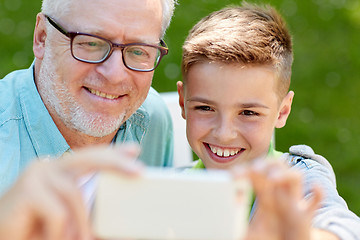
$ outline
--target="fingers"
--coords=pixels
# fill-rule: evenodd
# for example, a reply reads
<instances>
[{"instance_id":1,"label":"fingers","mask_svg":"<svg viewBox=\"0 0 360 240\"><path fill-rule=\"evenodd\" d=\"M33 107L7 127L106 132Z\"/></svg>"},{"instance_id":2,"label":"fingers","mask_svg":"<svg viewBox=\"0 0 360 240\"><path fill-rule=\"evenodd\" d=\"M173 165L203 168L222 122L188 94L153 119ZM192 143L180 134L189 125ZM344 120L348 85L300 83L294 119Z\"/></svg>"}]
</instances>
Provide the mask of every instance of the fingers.
<instances>
[{"instance_id":1,"label":"fingers","mask_svg":"<svg viewBox=\"0 0 360 240\"><path fill-rule=\"evenodd\" d=\"M242 177L246 177L250 179L253 185L253 188L259 199L264 195L264 196L273 194L276 188L281 188L288 191L297 199L301 199L303 194L302 189L302 177L300 173L295 170L291 169L284 163L273 159L263 159L254 161L252 164L244 167L238 167L233 169L234 174L233 175L237 178Z\"/></svg>"},{"instance_id":2,"label":"fingers","mask_svg":"<svg viewBox=\"0 0 360 240\"><path fill-rule=\"evenodd\" d=\"M314 185L311 191L312 195L310 199L306 201L306 207L305 207L309 212L314 213L320 206L321 202L323 199L324 198L323 191L319 185Z\"/></svg>"},{"instance_id":3,"label":"fingers","mask_svg":"<svg viewBox=\"0 0 360 240\"><path fill-rule=\"evenodd\" d=\"M61 159L61 161L57 161L57 163L62 170L62 171L66 172L73 177L78 178L89 173L96 171L114 171L131 176L137 175L143 170L143 165L139 162L135 160L139 153L139 149L137 145L132 145L129 144L125 145L111 147L107 146L98 146L89 148L85 148L80 150L73 154L70 154Z\"/></svg>"},{"instance_id":4,"label":"fingers","mask_svg":"<svg viewBox=\"0 0 360 240\"><path fill-rule=\"evenodd\" d=\"M56 196L56 199L52 199L54 204L53 208L59 209L58 214L59 223L56 223L57 227L52 224L49 218L49 214L40 216L50 223L48 230L49 239L54 239L57 235L64 237L64 235L59 235L62 231L70 239L89 239L91 235L91 231L89 221L88 214L82 198L82 194L78 188L77 181L82 176L95 171L113 171L130 176L138 175L142 169L142 164L135 162L135 158L139 155L139 148L135 145L126 145L116 147L103 146L80 150L48 164L52 164L53 172L48 178L48 191L52 196ZM63 217L60 213L65 213Z\"/></svg>"},{"instance_id":5,"label":"fingers","mask_svg":"<svg viewBox=\"0 0 360 240\"><path fill-rule=\"evenodd\" d=\"M47 239L69 239L73 240L78 239L90 239L91 233L86 211L82 199L80 191L74 182L53 165L39 162L35 162L26 171L9 193L13 200L13 211L11 217L16 219L8 219L10 223L20 226L24 234L18 238L4 238L7 239L30 239L34 238Z\"/></svg>"},{"instance_id":6,"label":"fingers","mask_svg":"<svg viewBox=\"0 0 360 240\"><path fill-rule=\"evenodd\" d=\"M262 159L254 160L253 163L245 166L235 166L232 170L233 176L236 178L240 178L245 177L250 179L252 183L254 191L258 197L267 194L272 194L276 188L280 188L284 191L288 191L290 195L294 198L298 200L303 198L302 176L299 172L295 170L290 168L284 163L275 159Z\"/></svg>"},{"instance_id":7,"label":"fingers","mask_svg":"<svg viewBox=\"0 0 360 240\"><path fill-rule=\"evenodd\" d=\"M242 177L246 177L250 179L257 199L257 208L255 212L255 216L251 220L249 228L248 239L279 239L302 240L309 239L312 219L315 211L319 206L322 196L322 192L319 186L315 186L312 191L312 198L307 200L304 198L303 177L301 173L295 169L292 169L278 161L264 159L254 162L248 166L233 168L233 175L237 178Z\"/></svg>"},{"instance_id":8,"label":"fingers","mask_svg":"<svg viewBox=\"0 0 360 240\"><path fill-rule=\"evenodd\" d=\"M80 150L59 159L54 159L51 161L35 161L29 166L11 189L0 201L0 223L5 222L6 229L0 227L0 239L50 239L55 240L60 239L79 240L92 239L92 233L89 221L89 215L86 209L81 191L79 188L79 178L89 173L96 171L112 171L129 176L135 176L141 173L143 166L134 160L139 156L139 147L135 145L124 145L118 147L100 146ZM16 231L16 229L21 229L21 231Z\"/></svg>"},{"instance_id":9,"label":"fingers","mask_svg":"<svg viewBox=\"0 0 360 240\"><path fill-rule=\"evenodd\" d=\"M43 201L49 203L48 209L42 208L41 217L44 221L47 227L46 232L49 239L57 239L56 236L60 239L90 239L91 233L90 224L88 218L88 214L81 193L76 184L60 172L56 171L52 171L50 176L48 178L48 182L44 193L49 199ZM52 223L51 219L56 219L56 222ZM46 210L52 211L50 215Z\"/></svg>"}]
</instances>

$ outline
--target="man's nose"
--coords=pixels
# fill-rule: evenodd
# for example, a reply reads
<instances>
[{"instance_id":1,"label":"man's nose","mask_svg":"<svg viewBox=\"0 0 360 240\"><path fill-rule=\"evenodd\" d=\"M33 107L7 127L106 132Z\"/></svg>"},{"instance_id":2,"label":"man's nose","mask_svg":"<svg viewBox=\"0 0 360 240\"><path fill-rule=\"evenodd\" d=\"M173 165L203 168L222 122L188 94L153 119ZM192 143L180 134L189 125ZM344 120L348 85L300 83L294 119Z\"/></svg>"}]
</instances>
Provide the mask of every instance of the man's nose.
<instances>
[{"instance_id":1,"label":"man's nose","mask_svg":"<svg viewBox=\"0 0 360 240\"><path fill-rule=\"evenodd\" d=\"M126 67L123 61L122 52L120 49L114 49L114 50L111 55L106 61L102 63L97 67L97 71L102 75L110 82L114 84L116 84L122 81L126 80L126 79L129 75L129 71L133 71Z\"/></svg>"}]
</instances>

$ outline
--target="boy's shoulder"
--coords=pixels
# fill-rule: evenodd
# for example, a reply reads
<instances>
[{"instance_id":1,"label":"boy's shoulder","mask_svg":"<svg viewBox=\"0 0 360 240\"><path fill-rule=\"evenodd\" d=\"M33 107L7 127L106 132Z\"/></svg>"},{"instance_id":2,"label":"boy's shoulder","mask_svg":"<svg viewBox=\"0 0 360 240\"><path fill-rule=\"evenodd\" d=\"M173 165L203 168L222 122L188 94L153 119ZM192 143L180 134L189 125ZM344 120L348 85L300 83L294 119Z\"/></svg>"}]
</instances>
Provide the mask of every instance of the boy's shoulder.
<instances>
[{"instance_id":1,"label":"boy's shoulder","mask_svg":"<svg viewBox=\"0 0 360 240\"><path fill-rule=\"evenodd\" d=\"M334 185L336 185L335 173L331 165L327 159L320 155L315 153L313 149L309 146L305 145L294 145L289 148L289 152L282 155L282 159L283 159L291 166L299 166L301 165L305 167L303 168L310 169L315 167L319 167L327 171L331 177L331 180Z\"/></svg>"}]
</instances>

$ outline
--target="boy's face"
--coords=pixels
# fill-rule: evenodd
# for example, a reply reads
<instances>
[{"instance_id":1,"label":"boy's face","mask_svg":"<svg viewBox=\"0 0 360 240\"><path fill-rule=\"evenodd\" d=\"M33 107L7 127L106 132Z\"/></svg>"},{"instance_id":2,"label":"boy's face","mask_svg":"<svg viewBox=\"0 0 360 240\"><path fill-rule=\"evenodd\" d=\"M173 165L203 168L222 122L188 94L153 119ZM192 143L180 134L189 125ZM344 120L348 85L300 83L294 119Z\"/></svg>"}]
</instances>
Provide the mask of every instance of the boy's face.
<instances>
[{"instance_id":1,"label":"boy's face","mask_svg":"<svg viewBox=\"0 0 360 240\"><path fill-rule=\"evenodd\" d=\"M179 101L182 108L182 115L187 121L187 137L190 145L194 151L203 162L207 168L217 168L226 169L238 163L243 163L267 155L272 135L275 127L283 127L290 112L293 92L289 92L287 96L280 102L276 91L276 76L273 68L266 66L245 66L233 64L209 63L198 63L190 68L186 77L186 84L178 83Z\"/></svg>"}]
</instances>

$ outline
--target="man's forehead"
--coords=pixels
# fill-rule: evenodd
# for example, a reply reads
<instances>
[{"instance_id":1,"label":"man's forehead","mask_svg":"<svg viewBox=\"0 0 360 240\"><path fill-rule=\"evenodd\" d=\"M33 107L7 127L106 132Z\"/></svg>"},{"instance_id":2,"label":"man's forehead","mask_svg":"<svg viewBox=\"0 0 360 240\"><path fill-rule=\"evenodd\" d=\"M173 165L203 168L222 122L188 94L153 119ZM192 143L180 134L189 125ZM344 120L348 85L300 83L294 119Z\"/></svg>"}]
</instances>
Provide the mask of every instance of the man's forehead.
<instances>
[{"instance_id":1,"label":"man's forehead","mask_svg":"<svg viewBox=\"0 0 360 240\"><path fill-rule=\"evenodd\" d=\"M122 41L135 42L144 42L153 43L159 39L161 30L162 21L161 0L139 0L135 1L131 0L109 0L105 1L99 0L74 0L70 10L62 19L67 25L63 26L69 31L88 33L103 37L113 41L119 41L119 37ZM154 5L150 3L157 3Z\"/></svg>"},{"instance_id":2,"label":"man's forehead","mask_svg":"<svg viewBox=\"0 0 360 240\"><path fill-rule=\"evenodd\" d=\"M126 14L131 9L136 9L140 13L145 10L153 13L155 17L162 14L162 0L110 0L73 0L63 6L70 8L69 11L74 15L81 14L85 14L89 19L94 17L99 16L107 15L112 12L117 13L118 16ZM91 15L87 15L89 11L96 14ZM63 0L68 1L70 0Z\"/></svg>"}]
</instances>

